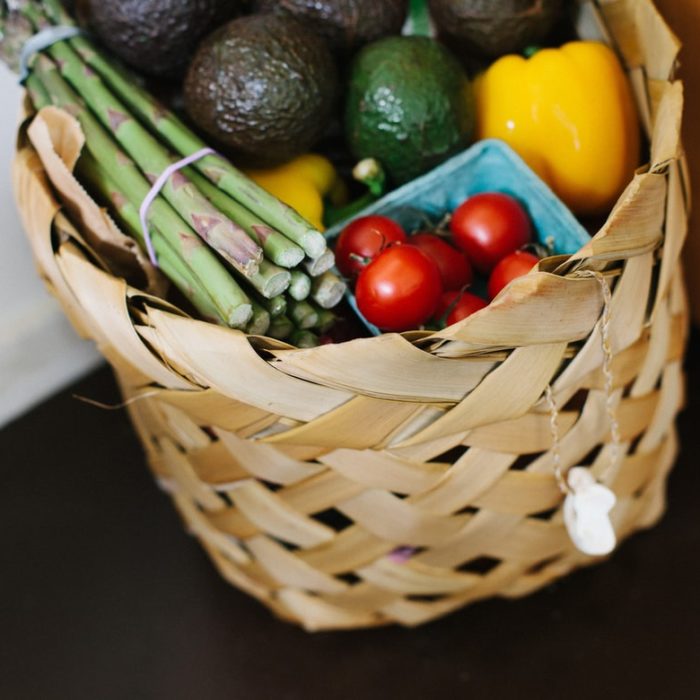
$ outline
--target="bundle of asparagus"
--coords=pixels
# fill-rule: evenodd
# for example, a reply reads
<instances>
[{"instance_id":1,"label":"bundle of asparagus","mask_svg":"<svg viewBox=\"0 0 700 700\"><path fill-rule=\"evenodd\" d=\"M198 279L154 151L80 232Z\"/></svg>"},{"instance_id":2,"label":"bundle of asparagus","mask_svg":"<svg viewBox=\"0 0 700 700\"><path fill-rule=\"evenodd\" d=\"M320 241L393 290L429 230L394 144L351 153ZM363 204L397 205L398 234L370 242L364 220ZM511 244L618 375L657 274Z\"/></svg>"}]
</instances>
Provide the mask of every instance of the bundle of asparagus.
<instances>
[{"instance_id":1,"label":"bundle of asparagus","mask_svg":"<svg viewBox=\"0 0 700 700\"><path fill-rule=\"evenodd\" d=\"M76 168L77 176L94 197L108 205L120 225L146 249L148 235L162 272L176 285L203 317L252 334L265 334L309 346L334 323L330 310L341 300L346 285L331 270L335 260L323 235L293 210L256 185L219 154L212 153L171 174L147 211L148 233L141 226L139 211L155 180L171 165L205 148L206 144L171 111L158 102L116 63L101 53L86 36L78 35L53 43L30 58L26 89L36 109L51 105L66 109L80 122L87 143ZM16 69L26 42L34 35L53 26L74 26L59 0L1 0L0 5L0 58Z\"/></svg>"}]
</instances>

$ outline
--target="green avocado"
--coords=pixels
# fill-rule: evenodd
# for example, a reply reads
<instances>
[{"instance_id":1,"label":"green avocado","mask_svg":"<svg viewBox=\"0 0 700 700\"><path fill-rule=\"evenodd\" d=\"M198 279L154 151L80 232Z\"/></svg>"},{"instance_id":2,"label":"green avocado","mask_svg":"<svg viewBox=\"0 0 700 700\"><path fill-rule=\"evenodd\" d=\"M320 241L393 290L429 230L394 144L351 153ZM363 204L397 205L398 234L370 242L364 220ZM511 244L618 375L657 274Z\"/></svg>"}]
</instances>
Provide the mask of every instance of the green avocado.
<instances>
[{"instance_id":1,"label":"green avocado","mask_svg":"<svg viewBox=\"0 0 700 700\"><path fill-rule=\"evenodd\" d=\"M354 156L359 159L373 157L380 161L395 184L401 184L431 169L469 144L474 130L474 104L471 86L457 59L442 45L428 37L390 37L366 46L357 56L353 64L346 105L346 136Z\"/></svg>"},{"instance_id":2,"label":"green avocado","mask_svg":"<svg viewBox=\"0 0 700 700\"><path fill-rule=\"evenodd\" d=\"M292 17L264 14L238 18L217 30L200 45L186 76L184 92L186 110L197 126L227 148L240 165L259 167L281 163L309 150L324 134L332 118L338 90L337 72L333 58L325 42Z\"/></svg>"},{"instance_id":3,"label":"green avocado","mask_svg":"<svg viewBox=\"0 0 700 700\"><path fill-rule=\"evenodd\" d=\"M100 0L88 0L86 9L90 27L105 45L130 66L150 76L166 78L178 78L183 75L199 41L209 32L235 16L244 7L244 0L120 0L116 2Z\"/></svg>"},{"instance_id":4,"label":"green avocado","mask_svg":"<svg viewBox=\"0 0 700 700\"><path fill-rule=\"evenodd\" d=\"M548 34L559 17L563 0L428 0L430 12L441 37L459 56L475 55L482 57L493 58L513 52L519 52L531 45L541 42Z\"/></svg>"},{"instance_id":5,"label":"green avocado","mask_svg":"<svg viewBox=\"0 0 700 700\"><path fill-rule=\"evenodd\" d=\"M344 54L352 52L373 41L387 36L400 34L408 11L408 0L254 0L253 10L259 12L273 12L294 16L302 21L315 32L324 37L335 53Z\"/></svg>"}]
</instances>

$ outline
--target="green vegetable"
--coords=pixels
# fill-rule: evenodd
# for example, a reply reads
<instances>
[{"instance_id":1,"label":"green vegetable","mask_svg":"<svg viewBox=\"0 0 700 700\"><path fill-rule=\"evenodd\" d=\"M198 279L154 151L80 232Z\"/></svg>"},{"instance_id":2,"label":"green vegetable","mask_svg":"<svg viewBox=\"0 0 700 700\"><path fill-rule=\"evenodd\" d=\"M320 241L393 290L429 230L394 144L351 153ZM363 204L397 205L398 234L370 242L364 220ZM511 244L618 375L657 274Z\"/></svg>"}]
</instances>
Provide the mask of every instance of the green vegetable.
<instances>
[{"instance_id":1,"label":"green vegetable","mask_svg":"<svg viewBox=\"0 0 700 700\"><path fill-rule=\"evenodd\" d=\"M155 224L159 232L167 238L169 244L192 269L197 271L196 275L206 286L222 318L232 327L244 327L251 314L250 301L231 275L173 208L163 198L157 197L149 211L148 224ZM103 171L107 171L117 187L130 203L141 203L150 189L150 185L135 165L117 146L111 137L84 106L80 98L63 80L53 62L41 54L35 62L33 74L41 84L45 93L50 96L52 104L66 109L78 119L85 134L87 150L100 165Z\"/></svg>"},{"instance_id":2,"label":"green vegetable","mask_svg":"<svg viewBox=\"0 0 700 700\"><path fill-rule=\"evenodd\" d=\"M206 288L156 228L151 234L152 242L158 258L159 265L164 274L176 285L181 292L195 307L204 318L226 325L227 320L222 318L216 305ZM77 172L84 184L89 187L104 204L110 206L119 223L145 248L138 210L127 199L109 175L89 153L83 153L77 165Z\"/></svg>"},{"instance_id":3,"label":"green vegetable","mask_svg":"<svg viewBox=\"0 0 700 700\"><path fill-rule=\"evenodd\" d=\"M336 306L340 301L347 290L347 284L332 271L328 271L313 280L312 297L315 302L324 309L330 309Z\"/></svg>"},{"instance_id":4,"label":"green vegetable","mask_svg":"<svg viewBox=\"0 0 700 700\"><path fill-rule=\"evenodd\" d=\"M270 327L268 330L269 337L281 340L287 339L294 330L294 325L290 319L285 315L282 315L275 318L272 318Z\"/></svg>"},{"instance_id":5,"label":"green vegetable","mask_svg":"<svg viewBox=\"0 0 700 700\"><path fill-rule=\"evenodd\" d=\"M292 268L299 264L304 258L305 254L303 249L267 225L224 192L220 190L194 168L189 167L184 171L186 175L209 200L214 206L231 219L239 223L250 237L263 248L265 255L274 263L286 268Z\"/></svg>"},{"instance_id":6,"label":"green vegetable","mask_svg":"<svg viewBox=\"0 0 700 700\"><path fill-rule=\"evenodd\" d=\"M401 184L433 168L468 144L474 128L474 110L471 86L457 59L441 44L427 37L390 37L367 46L357 56L352 67L346 105L346 135L353 154L359 159L371 157L378 159L394 183Z\"/></svg>"},{"instance_id":7,"label":"green vegetable","mask_svg":"<svg viewBox=\"0 0 700 700\"><path fill-rule=\"evenodd\" d=\"M290 340L292 344L300 348L312 348L319 345L319 338L312 332L307 330L299 329L292 333Z\"/></svg>"},{"instance_id":8,"label":"green vegetable","mask_svg":"<svg viewBox=\"0 0 700 700\"><path fill-rule=\"evenodd\" d=\"M295 270L292 273L289 291L290 296L297 301L301 301L307 298L311 291L312 283L310 278L301 271Z\"/></svg>"},{"instance_id":9,"label":"green vegetable","mask_svg":"<svg viewBox=\"0 0 700 700\"><path fill-rule=\"evenodd\" d=\"M246 329L246 333L253 335L264 335L268 330L270 326L270 316L267 310L260 304L255 301L252 302L253 311L253 315Z\"/></svg>"},{"instance_id":10,"label":"green vegetable","mask_svg":"<svg viewBox=\"0 0 700 700\"><path fill-rule=\"evenodd\" d=\"M289 300L288 305L287 314L299 329L305 330L315 327L318 322L318 314L312 305L306 301Z\"/></svg>"}]
</instances>

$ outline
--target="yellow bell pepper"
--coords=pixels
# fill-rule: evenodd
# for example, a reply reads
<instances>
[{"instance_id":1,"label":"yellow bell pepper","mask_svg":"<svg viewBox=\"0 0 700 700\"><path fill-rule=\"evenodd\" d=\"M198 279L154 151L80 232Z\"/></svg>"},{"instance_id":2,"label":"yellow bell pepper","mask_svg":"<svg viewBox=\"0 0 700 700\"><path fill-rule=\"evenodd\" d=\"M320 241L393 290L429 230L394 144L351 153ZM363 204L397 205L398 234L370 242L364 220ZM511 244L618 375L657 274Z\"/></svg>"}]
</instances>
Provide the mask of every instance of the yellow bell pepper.
<instances>
[{"instance_id":1,"label":"yellow bell pepper","mask_svg":"<svg viewBox=\"0 0 700 700\"><path fill-rule=\"evenodd\" d=\"M247 175L263 188L293 208L319 230L323 231L324 198L328 198L341 205L347 197L342 180L338 176L332 163L325 157L315 154L304 154L289 162L273 168L246 171Z\"/></svg>"},{"instance_id":2,"label":"yellow bell pepper","mask_svg":"<svg viewBox=\"0 0 700 700\"><path fill-rule=\"evenodd\" d=\"M476 80L478 138L497 138L507 142L574 212L580 215L603 214L610 208L632 177L639 158L640 130L630 87L614 52L604 44L590 41L574 41L556 49L541 49L528 59L515 55L503 56Z\"/></svg>"}]
</instances>

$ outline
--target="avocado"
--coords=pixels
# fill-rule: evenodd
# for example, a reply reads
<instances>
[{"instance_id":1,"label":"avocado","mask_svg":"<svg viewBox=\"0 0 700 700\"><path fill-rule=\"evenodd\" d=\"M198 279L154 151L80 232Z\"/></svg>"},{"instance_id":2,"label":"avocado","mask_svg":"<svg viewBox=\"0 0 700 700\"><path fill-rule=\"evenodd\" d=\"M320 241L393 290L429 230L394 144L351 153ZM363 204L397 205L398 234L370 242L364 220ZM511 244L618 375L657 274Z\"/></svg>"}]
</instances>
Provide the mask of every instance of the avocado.
<instances>
[{"instance_id":1,"label":"avocado","mask_svg":"<svg viewBox=\"0 0 700 700\"><path fill-rule=\"evenodd\" d=\"M346 137L354 156L359 159L373 157L380 161L395 184L401 184L434 167L469 144L474 128L474 106L471 86L457 59L441 43L426 37L390 37L366 46L356 57L352 66L346 106Z\"/></svg>"},{"instance_id":2,"label":"avocado","mask_svg":"<svg viewBox=\"0 0 700 700\"><path fill-rule=\"evenodd\" d=\"M324 41L294 18L272 14L239 17L213 33L200 45L187 74L184 87L185 105L190 118L204 131L228 149L241 165L256 167L269 166L289 160L311 148L324 133L332 117L338 90L337 72L333 58Z\"/></svg>"},{"instance_id":3,"label":"avocado","mask_svg":"<svg viewBox=\"0 0 700 700\"><path fill-rule=\"evenodd\" d=\"M473 55L489 58L495 58L508 53L519 52L531 45L541 42L548 34L559 17L563 0L428 0L430 12L441 37L450 48L460 55Z\"/></svg>"},{"instance_id":4,"label":"avocado","mask_svg":"<svg viewBox=\"0 0 700 700\"><path fill-rule=\"evenodd\" d=\"M257 12L273 12L295 16L311 29L326 39L335 53L345 54L353 52L362 46L380 38L400 33L406 18L408 7L408 0L254 0L253 10Z\"/></svg>"},{"instance_id":5,"label":"avocado","mask_svg":"<svg viewBox=\"0 0 700 700\"><path fill-rule=\"evenodd\" d=\"M127 64L149 76L172 79L181 78L199 42L207 33L223 22L230 20L242 8L243 0L122 0L111 2L100 0L88 0L86 9L91 28L103 43Z\"/></svg>"}]
</instances>

